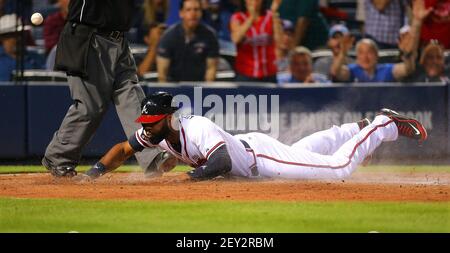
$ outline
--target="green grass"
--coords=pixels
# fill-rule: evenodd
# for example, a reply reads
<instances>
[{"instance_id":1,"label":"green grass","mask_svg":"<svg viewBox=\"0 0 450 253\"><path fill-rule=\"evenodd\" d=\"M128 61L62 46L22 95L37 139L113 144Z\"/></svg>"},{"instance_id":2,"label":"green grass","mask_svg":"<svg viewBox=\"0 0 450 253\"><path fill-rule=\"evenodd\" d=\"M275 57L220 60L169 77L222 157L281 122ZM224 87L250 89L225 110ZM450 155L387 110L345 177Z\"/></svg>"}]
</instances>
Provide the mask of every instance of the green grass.
<instances>
[{"instance_id":1,"label":"green grass","mask_svg":"<svg viewBox=\"0 0 450 253\"><path fill-rule=\"evenodd\" d=\"M0 232L66 232L75 230L81 232L360 232L365 233L369 231L390 232L450 232L450 202L432 203L405 202L267 202L195 201L191 202L161 201L94 201L85 200L0 198ZM450 166L406 166L376 165L357 169L363 172L387 172L408 173L415 172L419 173L434 172L450 173ZM0 173L29 173L47 171L41 166L0 166ZM117 172L142 171L138 166L122 166ZM175 171L188 171L188 166L178 166ZM85 171L90 166L79 166L78 171Z\"/></svg>"},{"instance_id":2,"label":"green grass","mask_svg":"<svg viewBox=\"0 0 450 253\"><path fill-rule=\"evenodd\" d=\"M387 232L450 232L450 203L413 203L390 202L386 203L362 202L331 202L325 203L305 202L266 202L198 201L194 202L156 201L109 201L28 199L0 198L0 232L67 232L71 231L86 232L359 232L366 233L370 231Z\"/></svg>"},{"instance_id":3,"label":"green grass","mask_svg":"<svg viewBox=\"0 0 450 253\"><path fill-rule=\"evenodd\" d=\"M373 166L362 167L358 168L357 171L364 172L409 172L407 173L416 172L439 172L450 173L450 166L445 166L437 165L433 166L425 165L411 165L407 166L393 165L371 165ZM39 173L48 171L42 166L33 165L27 166L14 166L0 166L0 174L15 173ZM129 165L125 165L116 170L116 172L138 172L143 171L137 166ZM187 171L191 168L187 166L177 166L173 171L183 172ZM83 172L90 168L90 166L78 166L77 171Z\"/></svg>"}]
</instances>

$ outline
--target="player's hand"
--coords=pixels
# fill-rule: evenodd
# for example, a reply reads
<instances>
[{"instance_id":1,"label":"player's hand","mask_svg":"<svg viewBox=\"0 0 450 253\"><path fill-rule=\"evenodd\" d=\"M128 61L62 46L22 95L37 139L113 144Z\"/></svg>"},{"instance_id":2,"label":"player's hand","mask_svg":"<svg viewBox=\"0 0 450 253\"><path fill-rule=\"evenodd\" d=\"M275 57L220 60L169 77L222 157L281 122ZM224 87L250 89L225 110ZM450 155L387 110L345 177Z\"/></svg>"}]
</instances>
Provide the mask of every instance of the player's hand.
<instances>
[{"instance_id":1,"label":"player's hand","mask_svg":"<svg viewBox=\"0 0 450 253\"><path fill-rule=\"evenodd\" d=\"M95 179L103 175L107 172L106 168L101 162L97 162L95 165L85 172L85 175L91 178L91 179Z\"/></svg>"},{"instance_id":2,"label":"player's hand","mask_svg":"<svg viewBox=\"0 0 450 253\"><path fill-rule=\"evenodd\" d=\"M200 166L186 173L192 180L204 180L204 169L207 167L205 166Z\"/></svg>"}]
</instances>

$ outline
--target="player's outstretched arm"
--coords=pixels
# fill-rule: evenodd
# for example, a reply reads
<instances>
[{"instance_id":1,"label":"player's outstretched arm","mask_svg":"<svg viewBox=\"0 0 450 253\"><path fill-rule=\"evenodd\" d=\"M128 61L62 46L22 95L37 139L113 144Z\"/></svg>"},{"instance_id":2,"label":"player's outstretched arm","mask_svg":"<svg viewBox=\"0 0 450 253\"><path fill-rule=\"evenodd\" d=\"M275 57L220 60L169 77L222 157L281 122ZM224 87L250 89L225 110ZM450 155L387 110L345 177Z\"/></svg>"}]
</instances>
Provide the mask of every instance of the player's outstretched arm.
<instances>
[{"instance_id":1,"label":"player's outstretched arm","mask_svg":"<svg viewBox=\"0 0 450 253\"><path fill-rule=\"evenodd\" d=\"M211 179L224 174L231 171L232 165L231 158L229 155L225 144L212 153L209 157L205 165L199 167L187 173L192 179L197 180L204 180Z\"/></svg>"},{"instance_id":2,"label":"player's outstretched arm","mask_svg":"<svg viewBox=\"0 0 450 253\"><path fill-rule=\"evenodd\" d=\"M90 169L84 174L88 175L91 178L97 178L107 173L116 169L126 161L130 157L135 154L135 152L128 141L126 141L121 143L117 144L112 148Z\"/></svg>"}]
</instances>

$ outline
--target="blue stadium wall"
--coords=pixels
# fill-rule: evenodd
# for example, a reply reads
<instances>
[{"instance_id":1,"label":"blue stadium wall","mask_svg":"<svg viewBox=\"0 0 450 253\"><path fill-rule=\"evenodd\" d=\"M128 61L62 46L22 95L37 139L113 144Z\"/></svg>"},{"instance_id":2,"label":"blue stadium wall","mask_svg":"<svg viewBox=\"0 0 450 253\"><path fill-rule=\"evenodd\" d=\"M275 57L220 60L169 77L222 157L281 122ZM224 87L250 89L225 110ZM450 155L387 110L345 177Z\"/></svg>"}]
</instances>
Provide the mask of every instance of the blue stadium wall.
<instances>
[{"instance_id":1,"label":"blue stadium wall","mask_svg":"<svg viewBox=\"0 0 450 253\"><path fill-rule=\"evenodd\" d=\"M448 97L449 87L445 85L361 85L317 86L297 88L280 88L249 86L234 86L228 87L212 85L200 88L189 85L171 86L153 86L145 84L143 89L148 93L161 90L172 92L183 107L183 113L190 113L208 116L228 131L235 134L250 131L264 132L287 144L291 144L305 136L317 131L326 129L332 126L355 121L367 116L371 119L381 107L389 107L420 119L429 131L429 140L419 147L415 141L401 138L396 143L385 143L376 152L376 157L387 158L424 160L450 156L450 144L448 136L450 122ZM0 85L0 159L27 159L43 156L46 147L71 104L69 89L66 85L56 85L52 82L25 86ZM86 157L99 157L116 143L127 139L122 129L113 104L110 108L97 132L82 154ZM240 102L256 102L256 108L251 108L248 104L240 108L236 105ZM259 118L263 113L267 112L267 117Z\"/></svg>"}]
</instances>

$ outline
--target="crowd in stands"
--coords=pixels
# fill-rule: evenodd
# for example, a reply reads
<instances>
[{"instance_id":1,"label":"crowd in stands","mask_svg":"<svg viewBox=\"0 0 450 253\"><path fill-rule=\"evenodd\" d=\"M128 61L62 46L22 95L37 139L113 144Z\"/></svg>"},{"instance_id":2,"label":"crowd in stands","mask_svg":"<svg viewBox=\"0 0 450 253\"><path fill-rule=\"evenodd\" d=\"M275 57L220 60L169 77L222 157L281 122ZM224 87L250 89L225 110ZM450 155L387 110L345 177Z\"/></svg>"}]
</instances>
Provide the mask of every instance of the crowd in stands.
<instances>
[{"instance_id":1,"label":"crowd in stands","mask_svg":"<svg viewBox=\"0 0 450 253\"><path fill-rule=\"evenodd\" d=\"M234 73L234 81L276 83L283 87L288 84L311 83L330 84L340 82L348 83L361 82L441 82L450 83L450 0L356 0L350 1L311 0L134 0L136 8L135 25L127 34L133 48L144 50L135 54L138 75L144 80L147 73L157 73L155 81L166 82L199 81L215 81L219 71L228 70ZM70 0L0 0L0 81L11 81L14 77L14 71L20 69L53 69L58 39L66 21ZM41 12L46 19L40 27L30 24L29 18L33 12ZM383 57L383 53L389 53L389 58Z\"/></svg>"}]
</instances>

